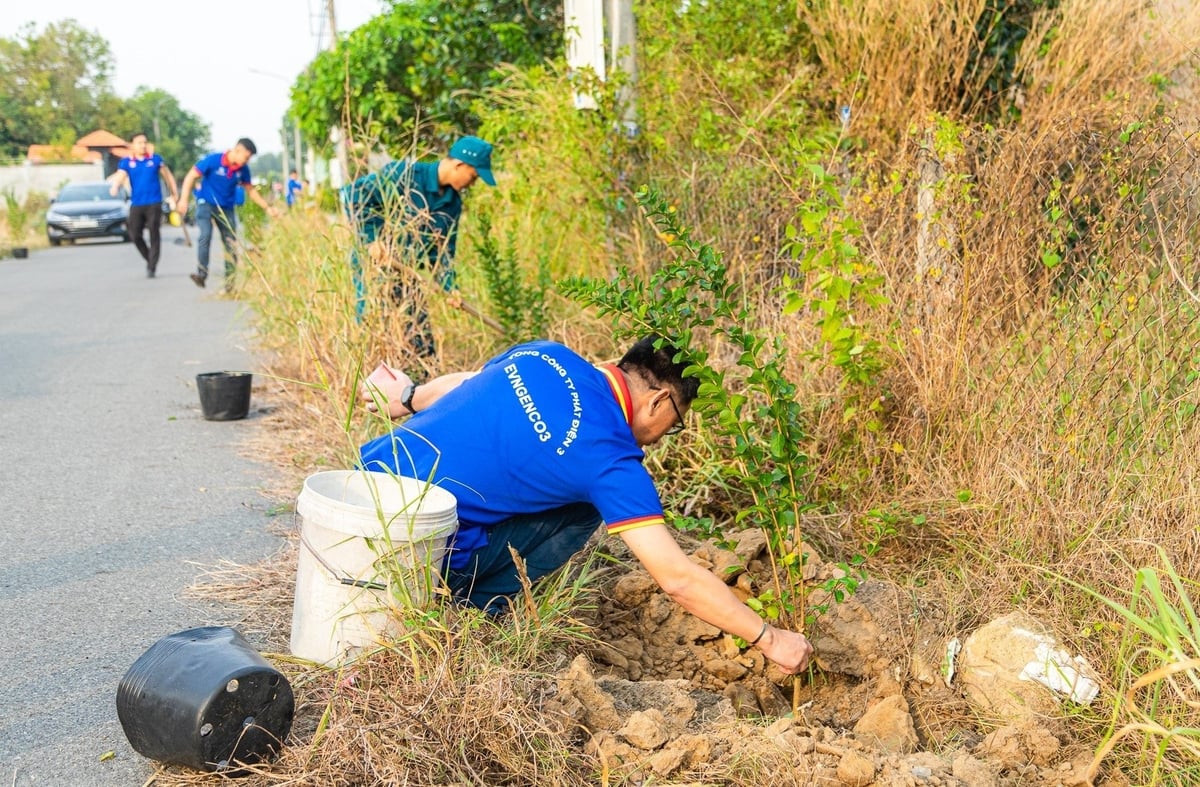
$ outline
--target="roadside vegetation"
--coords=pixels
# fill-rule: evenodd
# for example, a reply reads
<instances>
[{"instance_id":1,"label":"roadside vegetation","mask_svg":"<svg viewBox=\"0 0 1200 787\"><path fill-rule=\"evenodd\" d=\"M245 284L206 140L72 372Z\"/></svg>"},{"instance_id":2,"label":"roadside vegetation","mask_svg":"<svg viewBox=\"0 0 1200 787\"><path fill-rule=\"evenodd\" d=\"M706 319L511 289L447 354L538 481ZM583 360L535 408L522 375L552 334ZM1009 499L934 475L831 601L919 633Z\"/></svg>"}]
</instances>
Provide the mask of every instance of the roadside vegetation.
<instances>
[{"instance_id":1,"label":"roadside vegetation","mask_svg":"<svg viewBox=\"0 0 1200 787\"><path fill-rule=\"evenodd\" d=\"M292 491L307 472L351 466L357 445L386 426L357 408L353 391L379 359L423 376L475 366L510 343L545 334L598 359L617 357L629 337L653 329L685 338L707 363L690 429L648 457L680 529L719 540L751 526L768 533L775 585L756 600L763 615L797 627L822 610L807 607L801 541L845 565L832 597L850 595L866 572L938 600L962 632L1016 607L1037 614L1106 678L1097 703L1065 710L1076 743L1097 751L1096 776L1137 784L1190 784L1200 777L1200 625L1192 605L1200 547L1195 537L1200 459L1200 283L1195 275L1197 80L1200 11L1187 4L1102 0L979 0L680 3L639 3L638 135L620 133L619 86L569 74L558 59L503 70L473 96L471 129L497 144L498 188L474 187L467 201L457 266L465 300L479 313L452 309L432 286L428 295L441 353L437 368L421 368L380 288L358 322L348 261L353 236L337 216L310 206L265 229L242 285L281 401L275 453L288 468ZM606 766L575 746L573 732L536 713L536 698L588 633L572 612L588 605L588 577L611 569L600 557L526 605L505 627L438 605L408 622L389 659L368 660L351 674L298 671L302 738L261 783L320 773L307 783L609 784ZM360 145L423 152L452 131L435 118L398 128L362 123L342 104ZM257 573L224 575L214 587L245 602ZM759 784L761 774L705 773L718 784ZM262 621L269 642L285 641L286 620ZM590 90L600 109L575 111L572 92ZM383 281L387 260L373 261L367 279ZM386 739L376 731L399 728L411 738ZM272 604L265 586L251 604Z\"/></svg>"}]
</instances>

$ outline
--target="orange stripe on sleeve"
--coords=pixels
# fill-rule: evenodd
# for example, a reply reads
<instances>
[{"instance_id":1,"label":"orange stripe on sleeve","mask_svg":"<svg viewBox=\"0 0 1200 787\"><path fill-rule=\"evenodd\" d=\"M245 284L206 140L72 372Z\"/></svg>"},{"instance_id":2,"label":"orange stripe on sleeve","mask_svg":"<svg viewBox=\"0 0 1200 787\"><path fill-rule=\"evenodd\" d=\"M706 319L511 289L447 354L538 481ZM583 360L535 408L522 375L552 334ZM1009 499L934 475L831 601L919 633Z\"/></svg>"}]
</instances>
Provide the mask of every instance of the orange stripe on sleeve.
<instances>
[{"instance_id":1,"label":"orange stripe on sleeve","mask_svg":"<svg viewBox=\"0 0 1200 787\"><path fill-rule=\"evenodd\" d=\"M607 525L607 532L613 534L648 526L660 524L665 525L665 521L662 516L658 515L649 516L636 518L613 523Z\"/></svg>"}]
</instances>

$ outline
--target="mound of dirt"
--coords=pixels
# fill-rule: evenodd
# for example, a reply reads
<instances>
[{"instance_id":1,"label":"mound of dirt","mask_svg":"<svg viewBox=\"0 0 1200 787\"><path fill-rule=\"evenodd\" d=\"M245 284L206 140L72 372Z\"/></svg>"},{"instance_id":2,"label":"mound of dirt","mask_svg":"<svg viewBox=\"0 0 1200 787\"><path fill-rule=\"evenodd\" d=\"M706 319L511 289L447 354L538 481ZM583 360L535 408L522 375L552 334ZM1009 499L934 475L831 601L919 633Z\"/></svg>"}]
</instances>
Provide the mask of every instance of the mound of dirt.
<instances>
[{"instance_id":1,"label":"mound of dirt","mask_svg":"<svg viewBox=\"0 0 1200 787\"><path fill-rule=\"evenodd\" d=\"M946 649L945 628L890 583L870 579L840 603L830 603L810 632L818 669L813 678L784 676L753 649L740 650L732 637L682 611L640 568L612 574L603 589L593 621L598 643L557 676L558 692L547 709L573 720L583 746L599 757L606 770L632 783L686 784L731 774L771 785L968 785L975 787L1030 785L1085 786L1092 753L1073 745L1060 718L1033 715L994 724L935 668ZM757 592L767 572L765 539L747 530L729 551L708 543L689 545L691 558L720 576L743 599ZM839 571L809 550L805 577L818 585ZM809 604L824 604L820 589L813 589ZM987 676L973 676L974 692Z\"/></svg>"}]
</instances>

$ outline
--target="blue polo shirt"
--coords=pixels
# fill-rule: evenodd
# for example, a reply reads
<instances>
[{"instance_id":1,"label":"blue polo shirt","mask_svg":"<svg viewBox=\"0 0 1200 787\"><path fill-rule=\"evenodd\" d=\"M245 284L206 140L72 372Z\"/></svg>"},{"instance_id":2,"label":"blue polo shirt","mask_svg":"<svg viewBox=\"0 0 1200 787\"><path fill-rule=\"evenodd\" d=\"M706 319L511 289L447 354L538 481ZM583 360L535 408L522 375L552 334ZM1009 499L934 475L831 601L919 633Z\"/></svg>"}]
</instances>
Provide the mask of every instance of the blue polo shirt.
<instances>
[{"instance_id":1,"label":"blue polo shirt","mask_svg":"<svg viewBox=\"0 0 1200 787\"><path fill-rule=\"evenodd\" d=\"M289 208L295 203L296 195L303 190L303 184L298 180L289 178L286 187L286 203Z\"/></svg>"},{"instance_id":2,"label":"blue polo shirt","mask_svg":"<svg viewBox=\"0 0 1200 787\"><path fill-rule=\"evenodd\" d=\"M562 344L540 341L517 346L488 362L480 372L390 433L360 447L361 466L432 481L456 496L459 521L449 565L457 570L466 566L472 552L486 545L489 528L515 515L535 513L581 502L593 503L611 533L664 522L663 511L654 483L642 462L644 454L633 437L631 400L623 373L615 367L596 367Z\"/></svg>"},{"instance_id":3,"label":"blue polo shirt","mask_svg":"<svg viewBox=\"0 0 1200 787\"><path fill-rule=\"evenodd\" d=\"M160 174L163 164L162 157L156 154L150 157L139 158L127 157L122 159L118 165L119 170L125 172L129 179L131 191L131 205L138 206L161 204L162 200L162 192L160 180Z\"/></svg>"},{"instance_id":4,"label":"blue polo shirt","mask_svg":"<svg viewBox=\"0 0 1200 787\"><path fill-rule=\"evenodd\" d=\"M238 185L248 185L252 182L249 164L234 168L222 152L214 152L199 160L194 168L203 178L199 192L200 201L226 209L234 209L236 202L236 190Z\"/></svg>"},{"instance_id":5,"label":"blue polo shirt","mask_svg":"<svg viewBox=\"0 0 1200 787\"><path fill-rule=\"evenodd\" d=\"M420 162L396 161L386 165L377 173L368 174L342 188L342 201L349 215L355 219L367 244L376 239L386 220L404 231L401 240L416 249L419 256L432 271L442 268L446 290L453 289L454 279L450 266L456 255L457 231L463 207L461 193L449 186L441 186L438 181L438 162Z\"/></svg>"}]
</instances>

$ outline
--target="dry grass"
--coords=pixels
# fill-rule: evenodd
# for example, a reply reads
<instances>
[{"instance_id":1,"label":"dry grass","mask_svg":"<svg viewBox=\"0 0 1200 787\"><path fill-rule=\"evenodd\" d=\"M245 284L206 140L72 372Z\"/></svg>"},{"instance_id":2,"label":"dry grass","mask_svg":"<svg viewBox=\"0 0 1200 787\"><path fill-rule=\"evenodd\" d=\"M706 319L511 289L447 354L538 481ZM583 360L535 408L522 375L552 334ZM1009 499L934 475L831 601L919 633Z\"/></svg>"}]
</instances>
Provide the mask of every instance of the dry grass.
<instances>
[{"instance_id":1,"label":"dry grass","mask_svg":"<svg viewBox=\"0 0 1200 787\"><path fill-rule=\"evenodd\" d=\"M451 611L442 625L429 616L392 644L336 671L305 667L280 656L276 658L298 697L291 744L274 764L259 768L241 783L249 785L494 785L586 785L596 765L574 747L570 720L549 715L543 708L545 696L553 692L553 680L542 673L537 664L506 661L504 656L523 649L510 647L521 634L478 616L457 619ZM156 772L156 785L210 784L213 776L166 767ZM561 648L562 635L539 630L529 636L545 636Z\"/></svg>"},{"instance_id":2,"label":"dry grass","mask_svg":"<svg viewBox=\"0 0 1200 787\"><path fill-rule=\"evenodd\" d=\"M871 534L866 516L880 507L900 513L873 569L939 597L961 632L1011 606L1029 607L1045 618L1110 679L1104 700L1110 704L1144 665L1122 648L1118 616L1057 576L1114 596L1129 587L1132 568L1154 562L1161 546L1191 582L1200 554L1193 513L1200 508L1196 382L1200 367L1200 285L1195 278L1195 107L1169 107L1151 77L1195 71L1200 12L1184 2L1155 15L1133 0L1067 0L1038 18L1018 60L1020 119L993 128L971 118L968 97L986 75L968 72L981 0L807 4L819 76L797 54L757 90L740 92L746 59L730 57L722 73L691 74L688 54L660 44L646 67L644 160L611 145L600 125L562 108L569 91L561 75L512 76L489 128L506 141L501 188L471 194L462 235L469 239L473 211L488 211L495 227L515 230L522 261L549 254L558 272L608 276L620 262L647 274L665 257L661 240L632 213L614 209L639 171L677 197L683 221L716 246L758 307L761 332L787 337L795 380L813 423L814 499L824 507L808 524L836 558L852 555ZM444 621L366 664L352 687L329 675L294 672L305 693L297 744L262 783L581 783L594 766L573 750L570 735L537 712L541 680L524 659L503 660L513 642ZM382 359L412 369L397 317L382 310L354 320L348 263L350 236L341 225L312 212L289 216L264 242L245 293L254 303L283 397L276 450L296 479L319 468L349 466L358 443L385 427L352 404L357 377ZM884 402L881 432L843 416L846 393L822 360L811 314L781 315L774 285L792 266L781 241L808 184L794 173L799 154L769 121L815 115L841 103L853 104L851 138L829 156L830 170L845 174L845 208L864 223L861 251L884 273L888 308L854 315L882 340L888 367L874 394ZM702 426L649 460L673 509L726 518L741 502L736 485L723 480L721 442ZM429 374L476 366L499 349L489 330L431 296L431 314L443 354ZM244 595L267 611L245 621L278 642L282 576L241 577L228 566L212 576L225 597ZM555 299L549 335L598 358L619 352L609 328ZM488 310L468 239L458 259L467 298ZM1145 765L1134 740L1120 742L1113 756L1134 771ZM833 85L818 112L798 106L812 84ZM1084 717L1076 727L1084 741L1098 742L1106 720ZM1176 720L1194 725L1195 709L1182 702ZM318 737L315 720L328 712L328 725Z\"/></svg>"}]
</instances>

